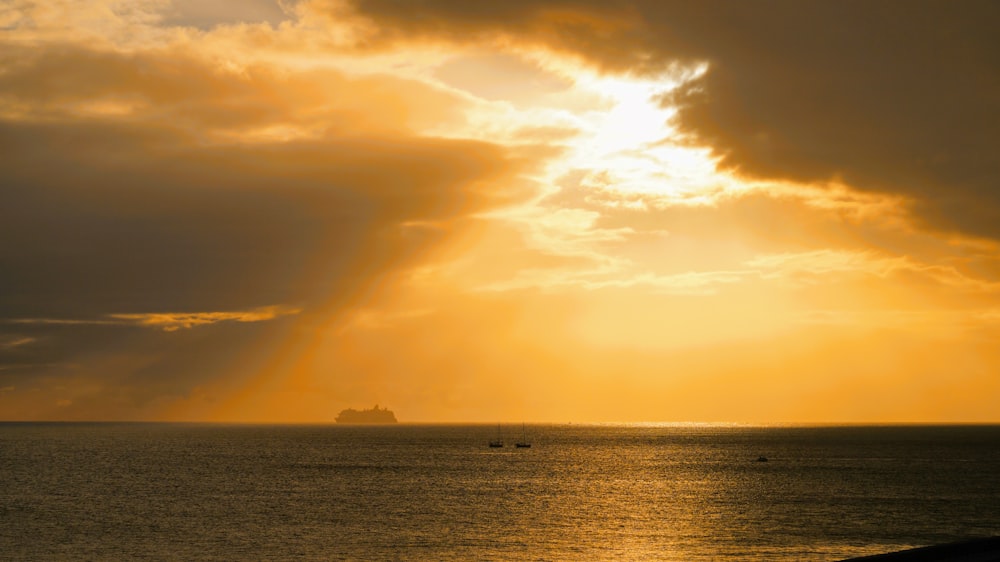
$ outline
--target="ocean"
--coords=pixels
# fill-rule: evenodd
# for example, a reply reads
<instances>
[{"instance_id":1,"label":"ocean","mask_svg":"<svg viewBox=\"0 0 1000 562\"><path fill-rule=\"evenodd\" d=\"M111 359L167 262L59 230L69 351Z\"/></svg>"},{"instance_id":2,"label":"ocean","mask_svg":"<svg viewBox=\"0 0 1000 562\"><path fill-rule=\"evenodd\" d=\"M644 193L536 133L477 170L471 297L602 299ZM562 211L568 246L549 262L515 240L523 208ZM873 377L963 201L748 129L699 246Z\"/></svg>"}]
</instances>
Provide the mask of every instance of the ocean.
<instances>
[{"instance_id":1,"label":"ocean","mask_svg":"<svg viewBox=\"0 0 1000 562\"><path fill-rule=\"evenodd\" d=\"M298 426L125 423L0 423L0 560L724 560L833 560L1000 533L1000 426L757 427L706 425L527 425L531 448L513 448L523 434L520 423L503 426L506 447L491 450L486 444L497 435L497 425Z\"/></svg>"}]
</instances>

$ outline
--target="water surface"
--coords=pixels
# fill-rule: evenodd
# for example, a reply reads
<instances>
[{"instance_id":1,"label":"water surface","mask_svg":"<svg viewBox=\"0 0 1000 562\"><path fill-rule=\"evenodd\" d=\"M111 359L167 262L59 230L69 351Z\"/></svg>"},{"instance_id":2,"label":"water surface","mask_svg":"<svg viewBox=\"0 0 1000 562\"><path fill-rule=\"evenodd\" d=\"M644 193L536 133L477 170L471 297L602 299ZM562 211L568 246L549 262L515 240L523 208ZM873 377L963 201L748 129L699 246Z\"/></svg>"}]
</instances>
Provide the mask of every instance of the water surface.
<instances>
[{"instance_id":1,"label":"water surface","mask_svg":"<svg viewBox=\"0 0 1000 562\"><path fill-rule=\"evenodd\" d=\"M830 560L1000 533L1000 426L774 427L599 425L528 425L529 450L511 446L521 435L521 425L506 426L507 448L489 449L496 425L286 426L154 424L30 424L0 423L0 558L22 560L116 560L126 558L204 560L368 559L373 560Z\"/></svg>"}]
</instances>

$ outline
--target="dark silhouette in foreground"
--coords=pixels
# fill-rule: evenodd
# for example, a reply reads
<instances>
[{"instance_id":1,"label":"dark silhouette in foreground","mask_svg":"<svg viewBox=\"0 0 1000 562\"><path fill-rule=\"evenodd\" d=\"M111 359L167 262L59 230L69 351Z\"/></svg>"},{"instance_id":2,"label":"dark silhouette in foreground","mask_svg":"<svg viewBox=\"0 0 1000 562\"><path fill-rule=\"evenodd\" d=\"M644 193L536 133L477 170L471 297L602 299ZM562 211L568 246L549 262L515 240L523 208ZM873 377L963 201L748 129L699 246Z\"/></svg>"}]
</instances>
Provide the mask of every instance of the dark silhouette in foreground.
<instances>
[{"instance_id":1,"label":"dark silhouette in foreground","mask_svg":"<svg viewBox=\"0 0 1000 562\"><path fill-rule=\"evenodd\" d=\"M1000 537L990 537L912 549L896 552L848 559L841 562L1000 562Z\"/></svg>"}]
</instances>

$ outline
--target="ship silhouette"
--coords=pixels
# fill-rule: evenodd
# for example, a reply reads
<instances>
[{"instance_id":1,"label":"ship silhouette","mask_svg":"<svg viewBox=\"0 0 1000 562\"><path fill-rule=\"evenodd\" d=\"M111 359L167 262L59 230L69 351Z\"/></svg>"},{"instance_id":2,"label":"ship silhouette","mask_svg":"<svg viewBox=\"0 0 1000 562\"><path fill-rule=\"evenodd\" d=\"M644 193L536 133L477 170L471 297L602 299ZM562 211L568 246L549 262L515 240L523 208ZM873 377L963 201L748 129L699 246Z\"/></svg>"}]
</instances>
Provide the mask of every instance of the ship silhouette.
<instances>
[{"instance_id":1,"label":"ship silhouette","mask_svg":"<svg viewBox=\"0 0 1000 562\"><path fill-rule=\"evenodd\" d=\"M338 423L369 424L392 424L397 423L397 419L392 411L386 408L381 408L376 404L373 408L364 410L346 409L340 412L334 420Z\"/></svg>"}]
</instances>

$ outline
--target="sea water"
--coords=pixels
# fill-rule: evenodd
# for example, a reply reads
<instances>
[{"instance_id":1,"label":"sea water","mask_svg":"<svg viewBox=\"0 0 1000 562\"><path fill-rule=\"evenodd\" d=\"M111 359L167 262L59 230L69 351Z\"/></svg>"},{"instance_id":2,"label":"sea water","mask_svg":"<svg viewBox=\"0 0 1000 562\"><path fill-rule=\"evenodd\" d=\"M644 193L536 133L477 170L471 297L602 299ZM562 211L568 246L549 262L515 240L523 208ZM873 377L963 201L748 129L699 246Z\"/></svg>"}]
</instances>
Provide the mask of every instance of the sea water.
<instances>
[{"instance_id":1,"label":"sea water","mask_svg":"<svg viewBox=\"0 0 1000 562\"><path fill-rule=\"evenodd\" d=\"M486 444L497 435L496 425L295 426L152 424L0 423L0 560L723 560L831 560L1000 533L1000 426L766 427L671 425L527 425L531 448L512 447L523 436L520 424L503 427L508 446L492 450Z\"/></svg>"}]
</instances>

